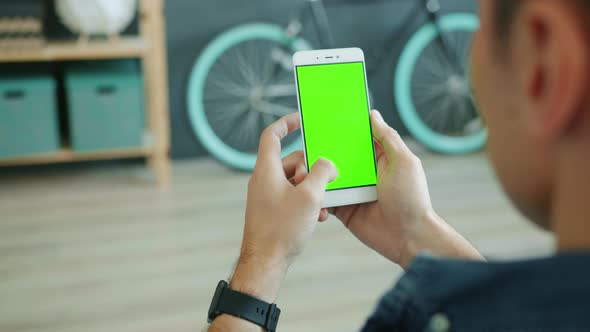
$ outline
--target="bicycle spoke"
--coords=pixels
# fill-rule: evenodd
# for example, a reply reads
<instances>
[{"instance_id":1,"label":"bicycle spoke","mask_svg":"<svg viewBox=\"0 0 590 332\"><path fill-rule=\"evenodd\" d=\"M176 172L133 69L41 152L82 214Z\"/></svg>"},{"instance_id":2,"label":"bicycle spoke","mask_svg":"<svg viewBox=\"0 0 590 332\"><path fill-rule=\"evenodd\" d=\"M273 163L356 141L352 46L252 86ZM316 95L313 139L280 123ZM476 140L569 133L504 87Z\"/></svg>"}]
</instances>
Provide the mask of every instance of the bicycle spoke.
<instances>
[{"instance_id":1,"label":"bicycle spoke","mask_svg":"<svg viewBox=\"0 0 590 332\"><path fill-rule=\"evenodd\" d=\"M282 117L283 116L297 111L296 109L290 108L283 105L270 102L269 101L261 100L253 106L258 112L271 115L278 117Z\"/></svg>"},{"instance_id":2,"label":"bicycle spoke","mask_svg":"<svg viewBox=\"0 0 590 332\"><path fill-rule=\"evenodd\" d=\"M205 95L204 100L205 103L210 102L231 100L236 101L247 100L250 92L240 89L233 89L229 88L224 90L216 89L208 89Z\"/></svg>"},{"instance_id":3,"label":"bicycle spoke","mask_svg":"<svg viewBox=\"0 0 590 332\"><path fill-rule=\"evenodd\" d=\"M263 79L263 84L265 85L271 82L275 77L275 76L279 75L284 72L282 62L286 57L290 58L290 54L289 54L279 47L274 47L269 50L271 55L269 61L267 61L267 68L265 68Z\"/></svg>"},{"instance_id":4,"label":"bicycle spoke","mask_svg":"<svg viewBox=\"0 0 590 332\"><path fill-rule=\"evenodd\" d=\"M224 69L215 67L214 70L213 75L209 75L213 78L207 82L207 86L213 89L217 92L222 92L226 91L231 93L231 91L235 91L235 95L248 95L250 90L249 89L250 85L241 80L241 78L237 76L230 72L229 67L226 67L229 69Z\"/></svg>"},{"instance_id":5,"label":"bicycle spoke","mask_svg":"<svg viewBox=\"0 0 590 332\"><path fill-rule=\"evenodd\" d=\"M272 40L247 40L231 48L218 58L209 71L208 78L205 85L203 102L207 118L217 136L226 144L238 150L248 152L255 152L257 147L260 134L264 128L283 115L297 111L296 91L291 70L287 71L272 58L272 50L285 48Z\"/></svg>"},{"instance_id":6,"label":"bicycle spoke","mask_svg":"<svg viewBox=\"0 0 590 332\"><path fill-rule=\"evenodd\" d=\"M239 86L250 86L250 83L245 79L247 78L243 75L243 71L236 67L237 61L235 51L230 49L227 53L223 54L217 61L215 65L210 70L209 77L219 78L223 78L223 81L230 82Z\"/></svg>"},{"instance_id":7,"label":"bicycle spoke","mask_svg":"<svg viewBox=\"0 0 590 332\"><path fill-rule=\"evenodd\" d=\"M420 115L424 115L429 113L433 111L433 107L431 105L435 103L433 102L441 97L442 93L436 93L432 91L428 93L416 92L414 96L416 108L416 112Z\"/></svg>"},{"instance_id":8,"label":"bicycle spoke","mask_svg":"<svg viewBox=\"0 0 590 332\"><path fill-rule=\"evenodd\" d=\"M237 57L236 57L238 64L237 68L239 69L243 76L250 85L256 85L257 83L255 80L254 74L253 74L251 66L248 59L243 53L240 48L240 50L236 51Z\"/></svg>"},{"instance_id":9,"label":"bicycle spoke","mask_svg":"<svg viewBox=\"0 0 590 332\"><path fill-rule=\"evenodd\" d=\"M449 68L439 61L441 60L435 52L435 57L429 56L431 57L422 56L419 61L415 69L416 71L420 70L421 75L428 75L427 79L431 79L437 81L443 81L448 76Z\"/></svg>"},{"instance_id":10,"label":"bicycle spoke","mask_svg":"<svg viewBox=\"0 0 590 332\"><path fill-rule=\"evenodd\" d=\"M428 107L430 111L424 118L424 122L430 126L433 129L440 131L444 125L444 119L446 116L446 109L442 107L446 102L447 98L445 95L441 95L432 101Z\"/></svg>"},{"instance_id":11,"label":"bicycle spoke","mask_svg":"<svg viewBox=\"0 0 590 332\"><path fill-rule=\"evenodd\" d=\"M246 66L253 83L258 86L262 84L262 71L261 58L270 52L260 41L256 40L252 40L246 44L246 46L244 49L244 59L249 59L246 62Z\"/></svg>"},{"instance_id":12,"label":"bicycle spoke","mask_svg":"<svg viewBox=\"0 0 590 332\"><path fill-rule=\"evenodd\" d=\"M449 118L447 122L447 127L445 127L445 129L447 133L457 135L462 125L461 124L462 119L461 118L460 113L461 113L459 104L457 101L453 100L454 101L450 101Z\"/></svg>"},{"instance_id":13,"label":"bicycle spoke","mask_svg":"<svg viewBox=\"0 0 590 332\"><path fill-rule=\"evenodd\" d=\"M235 135L235 140L233 143L237 146L241 147L242 149L247 141L247 133L249 129L247 125L253 113L251 108L238 120L237 118L233 125L233 132Z\"/></svg>"},{"instance_id":14,"label":"bicycle spoke","mask_svg":"<svg viewBox=\"0 0 590 332\"><path fill-rule=\"evenodd\" d=\"M469 67L468 66L468 60L470 48L472 41L473 37L471 34L465 33L456 33L455 36L456 47L459 51L461 56L461 65L465 68Z\"/></svg>"},{"instance_id":15,"label":"bicycle spoke","mask_svg":"<svg viewBox=\"0 0 590 332\"><path fill-rule=\"evenodd\" d=\"M235 124L240 122L242 117L244 117L247 112L249 112L249 106L246 104L241 106L239 110L237 108L234 112L230 112L222 113L217 113L217 115L215 123L215 127L218 131L221 137L224 137L230 140L235 130L234 129Z\"/></svg>"},{"instance_id":16,"label":"bicycle spoke","mask_svg":"<svg viewBox=\"0 0 590 332\"><path fill-rule=\"evenodd\" d=\"M415 67L411 84L412 96L417 113L427 125L434 130L445 134L460 135L466 132L465 126L478 117L470 105L468 91L465 91L463 84L467 84L466 71L470 39L471 34L464 32L448 32L445 36L445 41L449 52L453 52L452 57L447 56L438 42L427 45L417 60Z\"/></svg>"},{"instance_id":17,"label":"bicycle spoke","mask_svg":"<svg viewBox=\"0 0 590 332\"><path fill-rule=\"evenodd\" d=\"M251 91L243 86L228 80L226 80L220 76L216 76L216 77L210 80L205 88L205 93L203 101L206 104L213 102L220 101L228 101L236 103L240 103L244 101L247 101Z\"/></svg>"},{"instance_id":18,"label":"bicycle spoke","mask_svg":"<svg viewBox=\"0 0 590 332\"><path fill-rule=\"evenodd\" d=\"M227 126L231 126L240 115L245 112L250 108L248 103L235 104L227 104L227 106L220 105L215 108L211 107L207 114L210 123L214 124L216 128L221 128L223 129Z\"/></svg>"},{"instance_id":19,"label":"bicycle spoke","mask_svg":"<svg viewBox=\"0 0 590 332\"><path fill-rule=\"evenodd\" d=\"M439 118L444 116L440 101L446 98L444 90L437 86L436 89L432 88L430 93L415 93L415 103L417 107L416 112L423 118L424 122L430 125L434 129L440 129L440 120Z\"/></svg>"},{"instance_id":20,"label":"bicycle spoke","mask_svg":"<svg viewBox=\"0 0 590 332\"><path fill-rule=\"evenodd\" d=\"M434 118L435 119L434 123L435 123L437 129L442 132L446 132L449 127L449 122L453 119L451 118L452 108L452 103L451 98L447 97L443 98L438 111L440 115Z\"/></svg>"},{"instance_id":21,"label":"bicycle spoke","mask_svg":"<svg viewBox=\"0 0 590 332\"><path fill-rule=\"evenodd\" d=\"M267 85L263 91L263 96L266 97L273 98L291 96L296 96L296 88L294 84L277 84L273 85Z\"/></svg>"},{"instance_id":22,"label":"bicycle spoke","mask_svg":"<svg viewBox=\"0 0 590 332\"><path fill-rule=\"evenodd\" d=\"M237 143L235 142L240 143L240 130L236 130L236 128L234 128L235 124L236 123L240 123L244 120L239 120L245 117L249 111L250 110L246 110L240 117L235 119L232 123L228 124L228 131L226 131L225 136L222 136L225 142L232 145L233 147Z\"/></svg>"},{"instance_id":23,"label":"bicycle spoke","mask_svg":"<svg viewBox=\"0 0 590 332\"><path fill-rule=\"evenodd\" d=\"M267 42L261 42L257 48L259 61L259 71L262 84L266 84L265 80L269 71L267 70L270 66L270 65L275 63L271 55L273 51L276 47L274 44Z\"/></svg>"},{"instance_id":24,"label":"bicycle spoke","mask_svg":"<svg viewBox=\"0 0 590 332\"><path fill-rule=\"evenodd\" d=\"M414 95L415 94L428 96L435 95L439 95L447 93L447 89L444 83L440 82L441 83L431 81L430 83L426 82L427 83L412 83L412 88L415 89Z\"/></svg>"},{"instance_id":25,"label":"bicycle spoke","mask_svg":"<svg viewBox=\"0 0 590 332\"><path fill-rule=\"evenodd\" d=\"M461 116L462 112L463 112L461 103L457 100L457 96L453 96L450 100L449 117L449 124L448 128L445 128L449 131L454 132L458 130L459 129L456 129L461 127Z\"/></svg>"},{"instance_id":26,"label":"bicycle spoke","mask_svg":"<svg viewBox=\"0 0 590 332\"><path fill-rule=\"evenodd\" d=\"M428 46L427 50L425 50L424 54L428 54L430 53L434 56L430 58L432 59L436 59L436 60L438 67L435 67L435 70L443 70L451 71L453 70L453 66L450 59L446 56L445 51L439 46L435 44L433 44Z\"/></svg>"},{"instance_id":27,"label":"bicycle spoke","mask_svg":"<svg viewBox=\"0 0 590 332\"><path fill-rule=\"evenodd\" d=\"M234 129L236 133L236 142L234 142L235 146L239 147L242 151L255 151L258 144L259 138L261 131L258 130L258 113L254 109L250 108L245 117L238 122L234 124Z\"/></svg>"},{"instance_id":28,"label":"bicycle spoke","mask_svg":"<svg viewBox=\"0 0 590 332\"><path fill-rule=\"evenodd\" d=\"M454 107L455 103L454 100L454 96L450 95L445 95L439 105L437 118L438 120L438 129L439 131L447 134L453 132L454 128L455 114L456 110Z\"/></svg>"},{"instance_id":29,"label":"bicycle spoke","mask_svg":"<svg viewBox=\"0 0 590 332\"><path fill-rule=\"evenodd\" d=\"M441 55L445 58L449 66L455 71L462 67L460 57L454 44L453 38L453 33L444 32L440 32L441 34L440 38L445 44L445 48L439 47Z\"/></svg>"},{"instance_id":30,"label":"bicycle spoke","mask_svg":"<svg viewBox=\"0 0 590 332\"><path fill-rule=\"evenodd\" d=\"M247 141L253 146L256 147L260 138L261 133L266 127L262 118L263 114L253 111L251 116L250 123L246 127L251 129L248 132L248 137Z\"/></svg>"},{"instance_id":31,"label":"bicycle spoke","mask_svg":"<svg viewBox=\"0 0 590 332\"><path fill-rule=\"evenodd\" d=\"M275 74L276 69L275 68L280 65L273 59L272 52L275 52L275 49L270 49L271 56L268 58L262 70L262 85L265 85L272 81L273 77Z\"/></svg>"},{"instance_id":32,"label":"bicycle spoke","mask_svg":"<svg viewBox=\"0 0 590 332\"><path fill-rule=\"evenodd\" d=\"M244 55L244 49L247 45L246 43L243 47L230 49L223 55L215 66L223 73L230 74L232 79L242 85L249 86L255 84L251 70L251 63L247 60L247 55Z\"/></svg>"},{"instance_id":33,"label":"bicycle spoke","mask_svg":"<svg viewBox=\"0 0 590 332\"><path fill-rule=\"evenodd\" d=\"M460 129L462 133L467 134L471 133L473 128L476 127L478 122L481 124L480 118L475 109L470 99L465 99L462 101L463 107L463 120L460 125ZM475 132L476 131L482 129L481 125L476 128Z\"/></svg>"}]
</instances>

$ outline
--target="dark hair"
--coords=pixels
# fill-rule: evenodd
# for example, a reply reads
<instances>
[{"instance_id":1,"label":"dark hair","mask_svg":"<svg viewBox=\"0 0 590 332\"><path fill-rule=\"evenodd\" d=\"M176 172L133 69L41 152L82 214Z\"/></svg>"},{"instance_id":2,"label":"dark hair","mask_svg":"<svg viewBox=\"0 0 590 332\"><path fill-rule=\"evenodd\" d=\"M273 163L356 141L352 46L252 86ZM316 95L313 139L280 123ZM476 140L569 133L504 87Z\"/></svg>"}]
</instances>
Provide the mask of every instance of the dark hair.
<instances>
[{"instance_id":1,"label":"dark hair","mask_svg":"<svg viewBox=\"0 0 590 332\"><path fill-rule=\"evenodd\" d=\"M510 34L514 19L518 13L518 11L524 0L495 0L495 28L498 35L502 40L506 40ZM575 5L583 7L583 13L587 13L590 14L590 1L586 0L561 0L564 2L571 2Z\"/></svg>"},{"instance_id":2,"label":"dark hair","mask_svg":"<svg viewBox=\"0 0 590 332\"><path fill-rule=\"evenodd\" d=\"M495 27L499 37L505 40L510 34L513 22L515 17L522 2L521 0L496 0L495 9Z\"/></svg>"}]
</instances>

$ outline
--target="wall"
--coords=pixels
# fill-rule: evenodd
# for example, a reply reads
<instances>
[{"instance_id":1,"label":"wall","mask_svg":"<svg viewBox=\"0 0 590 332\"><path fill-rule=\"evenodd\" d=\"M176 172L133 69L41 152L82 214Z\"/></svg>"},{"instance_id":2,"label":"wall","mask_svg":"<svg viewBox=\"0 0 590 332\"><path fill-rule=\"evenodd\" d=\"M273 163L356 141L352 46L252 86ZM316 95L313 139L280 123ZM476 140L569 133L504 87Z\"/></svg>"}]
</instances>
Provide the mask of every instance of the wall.
<instances>
[{"instance_id":1,"label":"wall","mask_svg":"<svg viewBox=\"0 0 590 332\"><path fill-rule=\"evenodd\" d=\"M167 0L166 6L170 87L170 103L172 134L172 156L176 158L197 156L205 154L204 150L192 133L186 113L186 85L191 68L195 59L204 46L217 34L237 24L254 21L267 21L285 25L293 14L304 5L304 1L282 0L252 0L248 1L236 0ZM341 1L329 0L327 4L329 18L334 30L337 47L357 46L364 49L369 60L375 49L382 48L393 30L400 30L400 24L411 30L423 21L423 16L413 16L418 0L367 1ZM391 53L375 75L369 78L370 87L374 95L376 108L380 109L389 123L402 132L406 132L394 111L392 92L394 65L400 47L394 47ZM442 0L445 10L465 10L474 11L476 7L476 0L458 0L450 1ZM409 36L409 31L399 36L400 40L405 40Z\"/></svg>"}]
</instances>

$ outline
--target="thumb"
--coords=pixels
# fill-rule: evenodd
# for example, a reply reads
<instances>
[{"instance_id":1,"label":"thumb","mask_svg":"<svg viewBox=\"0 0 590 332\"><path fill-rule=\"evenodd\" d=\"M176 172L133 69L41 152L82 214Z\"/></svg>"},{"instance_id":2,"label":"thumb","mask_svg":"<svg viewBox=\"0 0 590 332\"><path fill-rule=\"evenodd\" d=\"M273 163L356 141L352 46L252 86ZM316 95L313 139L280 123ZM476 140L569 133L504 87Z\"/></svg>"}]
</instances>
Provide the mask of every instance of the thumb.
<instances>
[{"instance_id":1,"label":"thumb","mask_svg":"<svg viewBox=\"0 0 590 332\"><path fill-rule=\"evenodd\" d=\"M402 155L409 152L409 148L405 144L398 133L385 122L378 111L371 111L371 123L374 137L381 145L386 156L391 160L396 156Z\"/></svg>"},{"instance_id":2,"label":"thumb","mask_svg":"<svg viewBox=\"0 0 590 332\"><path fill-rule=\"evenodd\" d=\"M312 190L324 191L328 183L333 181L337 176L338 172L335 166L332 162L328 160L323 158L319 158L314 164L310 172L305 179L301 184L307 187Z\"/></svg>"}]
</instances>

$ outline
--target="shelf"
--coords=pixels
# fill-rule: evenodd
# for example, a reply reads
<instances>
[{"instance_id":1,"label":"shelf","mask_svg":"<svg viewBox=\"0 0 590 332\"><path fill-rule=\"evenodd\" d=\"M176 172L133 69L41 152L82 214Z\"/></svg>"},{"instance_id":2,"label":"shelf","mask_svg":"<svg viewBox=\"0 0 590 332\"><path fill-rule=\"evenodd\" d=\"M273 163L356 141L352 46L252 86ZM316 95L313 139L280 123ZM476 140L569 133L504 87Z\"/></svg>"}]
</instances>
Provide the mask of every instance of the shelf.
<instances>
[{"instance_id":1,"label":"shelf","mask_svg":"<svg viewBox=\"0 0 590 332\"><path fill-rule=\"evenodd\" d=\"M62 145L62 149L52 153L31 155L0 159L0 166L12 166L97 160L126 158L147 157L147 164L154 170L158 186L165 187L170 184L170 160L169 156L170 140L168 94L168 80L166 52L166 42L164 12L164 0L138 0L138 36L116 36L106 39L43 41L39 44L16 45L22 41L12 40L13 44L9 47L5 42L0 47L0 63L65 61L134 58L142 60L142 73L144 80L147 127L152 135L152 143L148 146L123 149L113 149L83 153L74 151L68 145Z\"/></svg>"},{"instance_id":2,"label":"shelf","mask_svg":"<svg viewBox=\"0 0 590 332\"><path fill-rule=\"evenodd\" d=\"M14 166L38 164L44 164L70 162L98 160L126 158L143 157L151 156L154 152L154 147L147 147L126 148L116 149L111 149L103 151L83 152L77 152L65 147L54 153L31 155L24 156L7 159L0 159L0 166Z\"/></svg>"},{"instance_id":3,"label":"shelf","mask_svg":"<svg viewBox=\"0 0 590 332\"><path fill-rule=\"evenodd\" d=\"M115 39L91 40L85 43L77 40L48 42L42 46L17 49L4 49L0 48L0 62L31 62L77 60L90 60L120 58L134 58L141 57L146 54L149 48L149 43L145 40L139 37L120 37Z\"/></svg>"}]
</instances>

